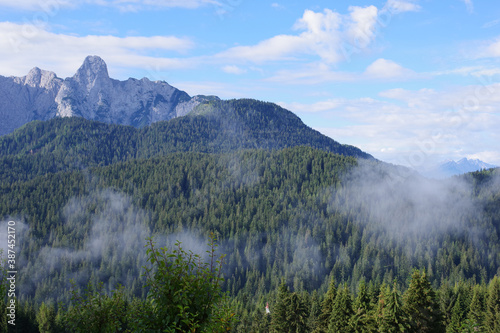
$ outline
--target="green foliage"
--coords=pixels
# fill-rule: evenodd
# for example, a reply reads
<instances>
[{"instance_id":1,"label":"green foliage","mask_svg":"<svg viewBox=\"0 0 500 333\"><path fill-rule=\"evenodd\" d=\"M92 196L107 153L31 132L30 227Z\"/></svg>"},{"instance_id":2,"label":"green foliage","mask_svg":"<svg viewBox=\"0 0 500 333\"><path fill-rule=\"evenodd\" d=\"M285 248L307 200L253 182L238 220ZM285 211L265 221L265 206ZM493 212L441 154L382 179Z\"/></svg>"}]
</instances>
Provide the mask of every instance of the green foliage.
<instances>
[{"instance_id":1,"label":"green foliage","mask_svg":"<svg viewBox=\"0 0 500 333\"><path fill-rule=\"evenodd\" d=\"M347 285L344 285L343 288L339 288L332 309L330 316L330 320L328 328L328 332L334 333L339 332L350 333L352 332L352 328L350 324L351 318L354 314L352 307L352 298Z\"/></svg>"},{"instance_id":2,"label":"green foliage","mask_svg":"<svg viewBox=\"0 0 500 333\"><path fill-rule=\"evenodd\" d=\"M125 319L126 317L126 301L124 296L122 287L115 289L110 297L103 290L103 283L93 286L90 282L83 292L76 291L77 287L73 284L74 288L72 291L73 295L72 299L73 303L68 310L64 322L65 327L72 332L102 333L107 332L118 332L126 327Z\"/></svg>"},{"instance_id":3,"label":"green foliage","mask_svg":"<svg viewBox=\"0 0 500 333\"><path fill-rule=\"evenodd\" d=\"M486 332L491 332L491 333L500 331L500 277L496 276L490 281L488 289L488 297L486 303L485 326Z\"/></svg>"},{"instance_id":4,"label":"green foliage","mask_svg":"<svg viewBox=\"0 0 500 333\"><path fill-rule=\"evenodd\" d=\"M335 280L331 278L329 285L326 295L322 303L321 314L319 315L318 322L315 332L322 333L327 332L330 321L331 314L335 303L335 299L337 296L337 289L335 285Z\"/></svg>"},{"instance_id":5,"label":"green foliage","mask_svg":"<svg viewBox=\"0 0 500 333\"><path fill-rule=\"evenodd\" d=\"M275 104L246 99L226 101L214 101L202 104L188 116L161 122L139 129L128 126L101 123L77 117L55 118L45 122L35 121L27 124L8 135L0 137L0 180L5 181L27 180L44 174L72 170L78 170L84 167L103 166L139 158L149 158L177 152L226 153L244 149L280 149L297 146L307 146L348 156L367 158L373 158L354 146L342 145L303 124L297 116Z\"/></svg>"},{"instance_id":6,"label":"green foliage","mask_svg":"<svg viewBox=\"0 0 500 333\"><path fill-rule=\"evenodd\" d=\"M56 323L56 314L54 306L52 304L46 305L43 301L39 308L36 316L36 320L38 323L38 328L41 333L50 333L57 332L59 329Z\"/></svg>"},{"instance_id":7,"label":"green foliage","mask_svg":"<svg viewBox=\"0 0 500 333\"><path fill-rule=\"evenodd\" d=\"M308 328L307 323L309 312L304 301L296 292L290 293L286 285L283 281L278 290L277 300L272 312L271 332L282 333L299 333L308 332Z\"/></svg>"},{"instance_id":8,"label":"green foliage","mask_svg":"<svg viewBox=\"0 0 500 333\"><path fill-rule=\"evenodd\" d=\"M147 252L151 268L146 268L147 282L149 288L148 300L151 304L151 317L145 318L147 330L162 330L166 332L225 332L231 327L231 319L234 314L218 310L225 300L220 288L223 281L221 268L224 256L216 257L216 246L215 237L212 233L210 242L209 259L206 263L200 255L185 251L178 241L173 250L164 247L157 249L152 239L150 237Z\"/></svg>"},{"instance_id":9,"label":"green foliage","mask_svg":"<svg viewBox=\"0 0 500 333\"><path fill-rule=\"evenodd\" d=\"M473 296L470 304L470 308L467 317L469 324L474 324L479 330L483 326L485 314L484 316L485 308L484 292L482 286L478 285L473 288Z\"/></svg>"},{"instance_id":10,"label":"green foliage","mask_svg":"<svg viewBox=\"0 0 500 333\"><path fill-rule=\"evenodd\" d=\"M393 286L391 290L386 292L383 296L385 298L384 303L385 305L383 309L382 316L380 324L380 331L389 333L402 332L407 332L408 328L407 321L407 316L403 308L403 304L398 290L396 281L394 281Z\"/></svg>"},{"instance_id":11,"label":"green foliage","mask_svg":"<svg viewBox=\"0 0 500 333\"><path fill-rule=\"evenodd\" d=\"M282 332L289 332L287 319L288 315L287 310L288 312L288 302L290 298L290 293L288 287L284 281L280 284L277 295L276 303L271 312L272 317L271 326L272 331L277 333Z\"/></svg>"},{"instance_id":12,"label":"green foliage","mask_svg":"<svg viewBox=\"0 0 500 333\"><path fill-rule=\"evenodd\" d=\"M121 298L126 300L124 314L118 315L122 330L138 330L154 318L158 305L143 286L147 278L139 276L145 255L124 253L110 246L96 258L92 249L94 228L103 220L112 221L119 232L127 233L123 226L144 227L148 235L189 234L203 239L214 229L219 236L223 252L228 253L221 290L229 293L227 302L214 308L209 317L220 324L227 318L229 302L238 316L238 323L232 326L234 332L263 331L269 328L270 315L262 325L254 322L263 315L262 305L265 299L274 304L282 276L294 295L296 309L307 306L309 331L327 332L337 293L335 283L344 282L353 293L361 280L368 280L368 287L359 287L349 326L356 332L371 332L384 317L391 299L397 304L392 290L379 286L397 281L410 281L412 269L428 269L427 283L415 282L399 286L402 293L407 288L401 304L404 309L413 307L412 328L434 322L435 304L440 306L447 329L457 331L468 325L495 329L497 318L495 287L485 287L500 268L500 195L494 183L499 171L484 171L463 176L462 180L472 185L471 202L482 209L477 216L464 222L465 217L457 217L473 234L454 229L401 241L394 238L392 232L365 213L369 203L356 192L346 197L350 173L358 163L352 156L367 157L352 147L341 145L302 125L297 117L272 104L246 100L203 103L192 115L140 129L104 124L73 118L31 123L13 134L0 138L0 215L20 217L28 228L18 234L24 240L17 257L23 264L18 277L20 309L19 320L31 329L39 327L34 314L46 313L43 318L53 318L50 310L34 311L39 305L51 299L62 303L55 318L62 318L71 301L68 280L75 275L78 285L91 281L94 285L103 282L101 291L89 299L82 295L79 302L104 311L113 301L113 289L118 282L124 285ZM182 318L196 327L198 316L190 316L192 308L177 308ZM389 180L395 175L376 171L383 165L375 161L367 164L369 169ZM405 222L409 213L404 209L390 219ZM454 287L461 283L478 288L463 293ZM424 292L425 305L407 294ZM362 206L346 210L350 200L359 200ZM463 225L443 215L449 225ZM431 286L439 289L439 299L434 296Z\"/></svg>"},{"instance_id":13,"label":"green foliage","mask_svg":"<svg viewBox=\"0 0 500 333\"><path fill-rule=\"evenodd\" d=\"M431 332L443 332L444 328L442 315L436 298L435 293L430 284L425 271L422 272L415 270L412 275L409 287L404 296L405 300L405 310L409 317L410 328L407 332L418 332L422 333Z\"/></svg>"},{"instance_id":14,"label":"green foliage","mask_svg":"<svg viewBox=\"0 0 500 333\"><path fill-rule=\"evenodd\" d=\"M352 328L353 333L370 333L378 331L378 327L373 307L369 293L364 280L362 280L359 285L358 295L355 300L353 308L354 313L351 319L350 325Z\"/></svg>"}]
</instances>

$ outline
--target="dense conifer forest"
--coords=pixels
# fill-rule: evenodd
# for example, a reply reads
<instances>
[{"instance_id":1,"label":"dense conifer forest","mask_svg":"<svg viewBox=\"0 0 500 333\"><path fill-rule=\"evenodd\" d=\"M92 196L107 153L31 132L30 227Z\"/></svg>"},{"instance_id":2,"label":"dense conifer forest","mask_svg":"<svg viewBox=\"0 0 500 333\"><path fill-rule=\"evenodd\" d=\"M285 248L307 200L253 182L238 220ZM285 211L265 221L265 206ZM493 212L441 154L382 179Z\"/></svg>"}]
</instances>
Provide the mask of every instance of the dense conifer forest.
<instances>
[{"instance_id":1,"label":"dense conifer forest","mask_svg":"<svg viewBox=\"0 0 500 333\"><path fill-rule=\"evenodd\" d=\"M168 327L167 332L204 331L265 332L500 332L500 171L487 170L439 181L426 179L406 169L381 162L351 146L343 146L301 125L299 119L270 103L242 100L238 101L214 101L200 106L189 116L141 129L99 123L73 118L30 123L10 135L0 138L0 210L2 234L9 220L16 220L17 282L17 323L18 332L88 332L153 331ZM2 329L15 330L2 320ZM170 308L173 299L182 306ZM172 292L171 285L185 293Z\"/></svg>"}]
</instances>

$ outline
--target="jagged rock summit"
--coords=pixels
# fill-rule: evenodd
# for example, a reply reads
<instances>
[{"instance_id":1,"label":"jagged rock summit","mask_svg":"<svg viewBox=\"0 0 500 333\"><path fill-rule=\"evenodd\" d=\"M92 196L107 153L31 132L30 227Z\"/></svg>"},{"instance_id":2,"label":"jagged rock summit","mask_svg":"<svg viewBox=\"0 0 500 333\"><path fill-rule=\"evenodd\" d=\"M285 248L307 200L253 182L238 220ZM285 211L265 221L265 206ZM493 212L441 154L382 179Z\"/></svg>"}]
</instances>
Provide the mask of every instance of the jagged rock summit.
<instances>
[{"instance_id":1,"label":"jagged rock summit","mask_svg":"<svg viewBox=\"0 0 500 333\"><path fill-rule=\"evenodd\" d=\"M33 120L46 120L56 117L66 117L77 116L104 122L142 127L161 120L166 120L185 115L202 102L216 97L197 96L191 97L186 93L171 86L163 81L151 81L146 78L139 80L131 78L125 81L116 80L109 77L106 63L99 56L88 56L73 77L62 79L57 77L55 73L34 67L25 77L0 77L0 129L0 135L8 134L24 124Z\"/></svg>"}]
</instances>

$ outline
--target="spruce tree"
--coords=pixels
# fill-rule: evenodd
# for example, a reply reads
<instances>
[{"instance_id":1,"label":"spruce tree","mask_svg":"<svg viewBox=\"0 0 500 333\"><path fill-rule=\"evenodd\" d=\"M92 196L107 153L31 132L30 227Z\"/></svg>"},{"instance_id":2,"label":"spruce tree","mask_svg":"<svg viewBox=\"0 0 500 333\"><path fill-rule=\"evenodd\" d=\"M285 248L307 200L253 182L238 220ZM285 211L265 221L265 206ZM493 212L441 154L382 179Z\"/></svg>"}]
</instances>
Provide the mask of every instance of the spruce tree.
<instances>
[{"instance_id":1,"label":"spruce tree","mask_svg":"<svg viewBox=\"0 0 500 333\"><path fill-rule=\"evenodd\" d=\"M273 310L271 313L271 326L272 332L280 333L283 332L288 332L288 327L289 325L287 321L288 317L288 310L290 297L290 293L288 287L283 280L278 289L277 299Z\"/></svg>"},{"instance_id":2,"label":"spruce tree","mask_svg":"<svg viewBox=\"0 0 500 333\"><path fill-rule=\"evenodd\" d=\"M470 306L469 311L467 317L471 322L477 324L479 328L483 327L485 306L484 305L484 296L482 291L481 286L478 285L474 287L472 300Z\"/></svg>"},{"instance_id":3,"label":"spruce tree","mask_svg":"<svg viewBox=\"0 0 500 333\"><path fill-rule=\"evenodd\" d=\"M308 332L307 322L308 316L308 310L304 302L298 294L294 292L290 296L288 302L287 317L288 327L286 332L295 333L303 333Z\"/></svg>"},{"instance_id":4,"label":"spruce tree","mask_svg":"<svg viewBox=\"0 0 500 333\"><path fill-rule=\"evenodd\" d=\"M393 333L400 332L406 332L408 328L407 320L406 315L404 311L403 306L400 295L398 290L396 281L394 281L392 290L385 296L386 300L384 306L381 320L381 324L379 328L381 332Z\"/></svg>"},{"instance_id":5,"label":"spruce tree","mask_svg":"<svg viewBox=\"0 0 500 333\"><path fill-rule=\"evenodd\" d=\"M371 298L368 292L365 282L361 280L359 287L358 295L354 303L353 309L354 313L351 319L351 325L353 333L366 333L377 332L377 324L375 320L374 314L372 310Z\"/></svg>"},{"instance_id":6,"label":"spruce tree","mask_svg":"<svg viewBox=\"0 0 500 333\"><path fill-rule=\"evenodd\" d=\"M328 328L328 333L352 333L352 327L350 326L351 318L354 313L352 307L352 302L351 295L348 288L346 284L342 288L338 290L337 294L330 318L330 322Z\"/></svg>"},{"instance_id":7,"label":"spruce tree","mask_svg":"<svg viewBox=\"0 0 500 333\"><path fill-rule=\"evenodd\" d=\"M311 296L311 305L309 313L308 323L309 331L313 332L318 325L319 321L319 317L321 314L321 305L320 298L318 294L317 290L314 290Z\"/></svg>"},{"instance_id":8,"label":"spruce tree","mask_svg":"<svg viewBox=\"0 0 500 333\"><path fill-rule=\"evenodd\" d=\"M488 292L488 296L486 304L485 324L485 328L486 332L491 333L495 332L496 333L500 332L500 279L497 275L489 282Z\"/></svg>"},{"instance_id":9,"label":"spruce tree","mask_svg":"<svg viewBox=\"0 0 500 333\"><path fill-rule=\"evenodd\" d=\"M442 333L445 329L443 323L442 315L437 302L435 293L431 286L426 274L424 270L421 274L419 270L415 270L412 275L409 287L404 296L405 309L408 314L410 327L408 332L423 333Z\"/></svg>"},{"instance_id":10,"label":"spruce tree","mask_svg":"<svg viewBox=\"0 0 500 333\"><path fill-rule=\"evenodd\" d=\"M317 333L325 333L327 332L334 303L335 303L335 299L337 295L337 289L333 277L330 282L329 287L324 300L323 299L321 313L318 319L318 323L314 332Z\"/></svg>"},{"instance_id":11,"label":"spruce tree","mask_svg":"<svg viewBox=\"0 0 500 333\"><path fill-rule=\"evenodd\" d=\"M451 321L447 328L447 332L454 333L460 333L462 325L465 319L467 310L465 304L465 299L464 301L465 296L463 292L462 288L457 288L456 293L457 291L456 299L455 303L452 309L451 317Z\"/></svg>"},{"instance_id":12,"label":"spruce tree","mask_svg":"<svg viewBox=\"0 0 500 333\"><path fill-rule=\"evenodd\" d=\"M390 288L384 282L380 287L378 298L377 308L375 309L375 313L374 317L376 322L376 325L379 329L383 323L383 318L386 306L387 306L387 300L389 296L390 292Z\"/></svg>"}]
</instances>

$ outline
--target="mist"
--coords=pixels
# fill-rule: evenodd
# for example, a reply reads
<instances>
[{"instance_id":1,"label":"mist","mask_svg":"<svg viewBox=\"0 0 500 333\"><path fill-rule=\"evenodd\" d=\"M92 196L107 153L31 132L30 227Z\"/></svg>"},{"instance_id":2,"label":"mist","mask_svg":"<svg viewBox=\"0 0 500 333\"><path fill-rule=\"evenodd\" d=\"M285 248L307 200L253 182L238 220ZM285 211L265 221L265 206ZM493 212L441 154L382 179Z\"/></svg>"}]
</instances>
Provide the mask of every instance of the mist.
<instances>
[{"instance_id":1,"label":"mist","mask_svg":"<svg viewBox=\"0 0 500 333\"><path fill-rule=\"evenodd\" d=\"M173 247L176 241L181 241L184 250L203 255L207 249L203 237L187 232L181 232L170 235L153 235L149 225L150 213L135 206L129 196L112 190L95 190L88 195L69 199L63 209L63 226L64 232L62 238L56 239L39 250L36 259L22 266L21 293L25 295L36 295L48 299L58 299L62 290L71 288L70 279L80 288L92 283L104 282L105 290L110 291L116 288L118 284L129 287L128 294L142 297L146 291L143 287L145 279L142 275L144 272L143 268L148 265L146 255L146 239L151 236L158 247ZM39 283L48 278L59 278L56 290L43 290Z\"/></svg>"},{"instance_id":2,"label":"mist","mask_svg":"<svg viewBox=\"0 0 500 333\"><path fill-rule=\"evenodd\" d=\"M343 186L336 192L329 208L339 210L346 214L358 216L357 221L372 229L379 228L394 240L402 242L453 233L461 235L468 234L480 235L482 231L473 226L472 222L482 218L483 204L478 200L474 198L474 188L472 182L467 177L454 177L443 180L427 179L408 169L383 163L360 160L358 165L345 175L342 181ZM496 176L489 188L493 189L499 184L500 177Z\"/></svg>"}]
</instances>

